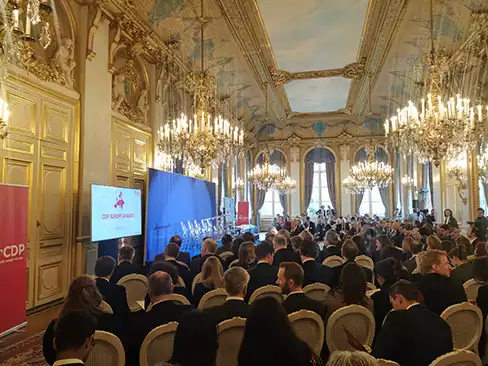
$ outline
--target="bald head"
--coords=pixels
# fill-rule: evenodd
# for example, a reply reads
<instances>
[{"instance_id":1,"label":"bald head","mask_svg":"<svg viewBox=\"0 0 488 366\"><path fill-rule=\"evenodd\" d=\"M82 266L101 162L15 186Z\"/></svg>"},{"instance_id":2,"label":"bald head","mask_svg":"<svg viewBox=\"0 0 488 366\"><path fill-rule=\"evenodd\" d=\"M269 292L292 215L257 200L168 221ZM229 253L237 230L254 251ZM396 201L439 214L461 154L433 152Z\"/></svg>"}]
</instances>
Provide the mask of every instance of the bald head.
<instances>
[{"instance_id":1,"label":"bald head","mask_svg":"<svg viewBox=\"0 0 488 366\"><path fill-rule=\"evenodd\" d=\"M174 286L171 277L167 272L157 271L150 276L148 280L148 289L151 299L162 296L172 294Z\"/></svg>"}]
</instances>

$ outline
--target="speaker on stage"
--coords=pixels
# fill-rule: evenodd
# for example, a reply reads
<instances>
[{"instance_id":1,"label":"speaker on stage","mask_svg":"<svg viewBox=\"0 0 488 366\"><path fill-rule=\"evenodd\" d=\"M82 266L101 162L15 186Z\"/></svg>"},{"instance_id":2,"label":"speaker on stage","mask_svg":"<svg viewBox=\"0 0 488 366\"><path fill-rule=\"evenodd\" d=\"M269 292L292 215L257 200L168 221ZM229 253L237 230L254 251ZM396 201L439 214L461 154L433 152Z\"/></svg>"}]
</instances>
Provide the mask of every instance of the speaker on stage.
<instances>
[{"instance_id":1,"label":"speaker on stage","mask_svg":"<svg viewBox=\"0 0 488 366\"><path fill-rule=\"evenodd\" d=\"M413 199L412 202L412 208L415 209L419 209L419 200L417 199Z\"/></svg>"}]
</instances>

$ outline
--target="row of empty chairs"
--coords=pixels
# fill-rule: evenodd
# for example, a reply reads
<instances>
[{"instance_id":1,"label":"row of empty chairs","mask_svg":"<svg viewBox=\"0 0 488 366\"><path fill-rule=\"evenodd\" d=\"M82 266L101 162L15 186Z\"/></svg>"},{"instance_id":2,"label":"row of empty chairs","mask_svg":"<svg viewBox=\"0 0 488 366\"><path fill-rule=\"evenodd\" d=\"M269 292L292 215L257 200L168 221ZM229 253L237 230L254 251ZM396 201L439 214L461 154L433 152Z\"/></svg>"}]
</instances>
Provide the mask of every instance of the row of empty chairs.
<instances>
[{"instance_id":1,"label":"row of empty chairs","mask_svg":"<svg viewBox=\"0 0 488 366\"><path fill-rule=\"evenodd\" d=\"M346 331L350 333L367 349L371 347L375 331L375 321L372 313L366 308L356 305L350 305L337 310L329 318L325 331L322 318L316 313L306 310L302 310L288 315L290 321L298 337L307 343L315 352L319 353L323 345L324 337L330 352L347 350L354 351L348 341ZM445 355L436 360L432 365L481 365L479 357L471 351L476 351L481 333L482 322L481 313L477 307L469 303L462 303L450 307L441 315L449 324L452 329L454 349L461 352ZM146 336L140 351L140 366L152 366L158 363L167 361L171 358L177 324L173 322L157 327ZM235 318L221 322L218 326L218 337L219 347L217 357L217 366L230 366L237 365L237 356L242 339L246 320L242 318ZM95 337L95 346L87 362L88 366L103 364L107 366L123 366L125 361L124 349L119 339L114 335L105 332L97 331ZM381 365L395 365L390 361L382 361ZM455 363L454 360L459 360L466 363Z\"/></svg>"}]
</instances>

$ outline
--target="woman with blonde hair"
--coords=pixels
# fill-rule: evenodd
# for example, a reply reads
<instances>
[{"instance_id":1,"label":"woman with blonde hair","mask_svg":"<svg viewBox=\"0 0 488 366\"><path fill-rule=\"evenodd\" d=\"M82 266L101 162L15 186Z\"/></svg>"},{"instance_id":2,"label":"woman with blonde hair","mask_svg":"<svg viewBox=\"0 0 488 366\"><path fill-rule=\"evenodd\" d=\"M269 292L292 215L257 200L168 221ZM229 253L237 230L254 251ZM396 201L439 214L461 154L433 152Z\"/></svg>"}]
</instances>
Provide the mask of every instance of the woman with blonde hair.
<instances>
[{"instance_id":1,"label":"woman with blonde hair","mask_svg":"<svg viewBox=\"0 0 488 366\"><path fill-rule=\"evenodd\" d=\"M58 319L62 317L66 314L72 311L82 311L92 316L97 323L97 330L101 330L116 334L120 337L120 332L117 326L113 315L105 313L101 310L102 295L98 291L94 277L83 275L74 279L70 285L68 294L61 309ZM43 354L48 364L51 365L56 361L56 352L53 346L54 330L57 325L57 319L53 319L49 324L43 338Z\"/></svg>"},{"instance_id":2,"label":"woman with blonde hair","mask_svg":"<svg viewBox=\"0 0 488 366\"><path fill-rule=\"evenodd\" d=\"M193 296L193 303L197 307L201 299L205 294L215 289L219 288L223 288L223 268L221 263L218 257L214 256L209 256L205 261L202 267L201 278L201 282L196 284Z\"/></svg>"},{"instance_id":3,"label":"woman with blonde hair","mask_svg":"<svg viewBox=\"0 0 488 366\"><path fill-rule=\"evenodd\" d=\"M248 241L243 243L242 244L239 249L238 257L237 261L235 261L231 264L229 268L235 267L237 266L247 270L254 265L256 261L255 252L255 246L253 242Z\"/></svg>"},{"instance_id":4,"label":"woman with blonde hair","mask_svg":"<svg viewBox=\"0 0 488 366\"><path fill-rule=\"evenodd\" d=\"M335 351L330 357L327 366L379 366L377 359L365 352L356 351L352 352L348 351Z\"/></svg>"},{"instance_id":5,"label":"woman with blonde hair","mask_svg":"<svg viewBox=\"0 0 488 366\"><path fill-rule=\"evenodd\" d=\"M442 241L435 235L430 235L429 237L428 235L426 242L427 246L427 250L442 250Z\"/></svg>"}]
</instances>

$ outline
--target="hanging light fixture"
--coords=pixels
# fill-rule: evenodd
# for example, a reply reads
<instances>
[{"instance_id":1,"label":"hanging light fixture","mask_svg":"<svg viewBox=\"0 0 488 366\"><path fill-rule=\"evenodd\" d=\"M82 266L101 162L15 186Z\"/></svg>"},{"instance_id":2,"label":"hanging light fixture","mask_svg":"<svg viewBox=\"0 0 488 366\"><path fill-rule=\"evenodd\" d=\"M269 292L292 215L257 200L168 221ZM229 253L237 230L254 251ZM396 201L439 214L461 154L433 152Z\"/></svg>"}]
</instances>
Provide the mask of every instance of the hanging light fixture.
<instances>
[{"instance_id":1,"label":"hanging light fixture","mask_svg":"<svg viewBox=\"0 0 488 366\"><path fill-rule=\"evenodd\" d=\"M488 182L488 149L487 147L483 153L483 154L477 156L478 170L478 176L482 183L487 184Z\"/></svg>"},{"instance_id":2,"label":"hanging light fixture","mask_svg":"<svg viewBox=\"0 0 488 366\"><path fill-rule=\"evenodd\" d=\"M288 195L294 193L296 189L296 181L292 179L288 176L286 176L284 180L281 181L276 184L276 190L281 194Z\"/></svg>"},{"instance_id":3,"label":"hanging light fixture","mask_svg":"<svg viewBox=\"0 0 488 366\"><path fill-rule=\"evenodd\" d=\"M342 184L346 190L346 192L353 195L362 193L364 191L364 187L361 187L359 183L354 179L350 176L347 176L342 182Z\"/></svg>"},{"instance_id":4,"label":"hanging light fixture","mask_svg":"<svg viewBox=\"0 0 488 366\"><path fill-rule=\"evenodd\" d=\"M42 36L42 13L52 13L52 7L49 0L7 0L5 8L1 10L12 15L12 31L19 36L23 41L32 42L38 41L36 40L35 35Z\"/></svg>"},{"instance_id":5,"label":"hanging light fixture","mask_svg":"<svg viewBox=\"0 0 488 366\"><path fill-rule=\"evenodd\" d=\"M467 188L467 178L465 173L467 168L467 162L464 156L461 154L455 158L449 161L447 165L448 176L456 180L457 184L456 186L459 197L465 206L467 203L467 199L465 196L463 191Z\"/></svg>"},{"instance_id":6,"label":"hanging light fixture","mask_svg":"<svg viewBox=\"0 0 488 366\"><path fill-rule=\"evenodd\" d=\"M389 165L375 160L374 157L375 148L371 140L367 150L368 150L368 162L360 162L350 168L350 176L363 190L368 189L372 189L376 187L382 188L387 186L393 182L393 168Z\"/></svg>"},{"instance_id":7,"label":"hanging light fixture","mask_svg":"<svg viewBox=\"0 0 488 366\"><path fill-rule=\"evenodd\" d=\"M416 186L414 179L410 177L407 175L406 175L402 177L401 180L402 185L407 188L411 188L415 186Z\"/></svg>"},{"instance_id":8,"label":"hanging light fixture","mask_svg":"<svg viewBox=\"0 0 488 366\"><path fill-rule=\"evenodd\" d=\"M474 148L484 135L484 124L488 122L488 107L480 105L474 106L469 99L460 95L447 97L448 89L445 84L447 74L445 70L449 60L444 54L435 50L434 41L433 8L433 0L430 0L430 34L431 42L430 63L425 81L425 91L427 95L420 101L420 111L410 100L406 107L397 111L397 115L386 121L384 127L387 140L391 146L406 154L413 153L421 163L433 162L438 167L442 159L452 160L464 151Z\"/></svg>"}]
</instances>

